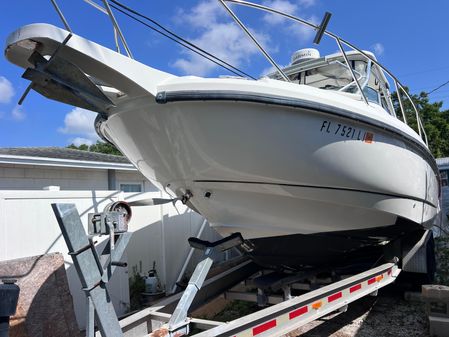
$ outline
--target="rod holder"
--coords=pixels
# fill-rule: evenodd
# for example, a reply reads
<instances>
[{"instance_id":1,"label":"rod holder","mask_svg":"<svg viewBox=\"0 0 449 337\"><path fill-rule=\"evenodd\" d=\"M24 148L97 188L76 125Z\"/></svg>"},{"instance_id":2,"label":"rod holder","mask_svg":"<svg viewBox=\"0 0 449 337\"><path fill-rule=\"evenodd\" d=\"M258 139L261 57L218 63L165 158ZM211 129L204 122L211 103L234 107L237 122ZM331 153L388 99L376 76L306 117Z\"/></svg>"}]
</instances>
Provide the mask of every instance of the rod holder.
<instances>
[{"instance_id":1,"label":"rod holder","mask_svg":"<svg viewBox=\"0 0 449 337\"><path fill-rule=\"evenodd\" d=\"M320 42L329 22L332 15L330 12L326 12L320 25L317 32L315 37L313 43L318 45Z\"/></svg>"}]
</instances>

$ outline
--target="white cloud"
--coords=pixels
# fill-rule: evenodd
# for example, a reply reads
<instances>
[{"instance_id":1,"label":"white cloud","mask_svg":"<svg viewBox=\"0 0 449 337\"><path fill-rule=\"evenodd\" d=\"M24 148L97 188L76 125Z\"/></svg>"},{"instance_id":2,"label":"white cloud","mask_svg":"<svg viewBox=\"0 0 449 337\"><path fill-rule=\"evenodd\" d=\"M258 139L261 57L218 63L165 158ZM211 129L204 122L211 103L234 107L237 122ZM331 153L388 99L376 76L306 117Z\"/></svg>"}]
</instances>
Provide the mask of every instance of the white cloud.
<instances>
[{"instance_id":1,"label":"white cloud","mask_svg":"<svg viewBox=\"0 0 449 337\"><path fill-rule=\"evenodd\" d=\"M23 111L21 106L17 105L16 105L12 111L11 113L12 117L15 121L21 121L25 119L26 118L26 114Z\"/></svg>"},{"instance_id":2,"label":"white cloud","mask_svg":"<svg viewBox=\"0 0 449 337\"><path fill-rule=\"evenodd\" d=\"M263 77L268 75L274 72L277 69L273 66L269 66L271 67L268 67L262 70L260 74L260 77Z\"/></svg>"},{"instance_id":3,"label":"white cloud","mask_svg":"<svg viewBox=\"0 0 449 337\"><path fill-rule=\"evenodd\" d=\"M316 0L299 0L299 4L304 7L306 8L309 7L314 6L316 4Z\"/></svg>"},{"instance_id":4,"label":"white cloud","mask_svg":"<svg viewBox=\"0 0 449 337\"><path fill-rule=\"evenodd\" d=\"M14 96L15 92L13 87L10 81L4 77L0 75L0 103L9 103L12 97Z\"/></svg>"},{"instance_id":5,"label":"white cloud","mask_svg":"<svg viewBox=\"0 0 449 337\"><path fill-rule=\"evenodd\" d=\"M178 9L174 21L183 25L187 25L195 31L198 36L190 41L236 67L248 64L252 56L259 53L258 49L246 35L232 20L221 5L215 0L203 0L190 10ZM181 57L174 61L171 65L186 74L202 76L207 76L218 66L193 52L184 51ZM268 24L266 28L267 34L260 31L255 31L248 27L251 32L265 49L272 53L277 51L269 36L273 31L272 26L281 24L285 19L278 15L265 14L261 19ZM263 4L297 16L301 9L314 5L315 0L300 0L296 2L287 0L266 0ZM290 21L281 28L302 42L313 36L314 30L301 27L298 23ZM315 17L311 18L316 21Z\"/></svg>"},{"instance_id":6,"label":"white cloud","mask_svg":"<svg viewBox=\"0 0 449 337\"><path fill-rule=\"evenodd\" d=\"M372 48L377 56L379 56L383 55L384 51L385 50L383 45L382 44L378 42L379 43L375 43L372 47Z\"/></svg>"},{"instance_id":7,"label":"white cloud","mask_svg":"<svg viewBox=\"0 0 449 337\"><path fill-rule=\"evenodd\" d=\"M66 114L64 121L64 127L59 128L58 131L64 134L76 135L80 136L72 140L73 142L78 139L79 140L87 140L93 143L99 139L95 131L94 126L94 121L97 113L77 107L72 110Z\"/></svg>"},{"instance_id":8,"label":"white cloud","mask_svg":"<svg viewBox=\"0 0 449 337\"><path fill-rule=\"evenodd\" d=\"M251 56L258 53L258 49L249 39L246 35L229 17L222 6L216 0L210 0L206 1L202 1L188 12L182 10L178 10L178 16L182 18L183 24L187 23L197 31L198 37L194 39L190 39L192 43L197 45L236 67L243 65L249 60ZM171 65L186 74L192 74L200 76L205 76L215 69L217 65L194 53L185 51L182 57L173 62ZM271 50L269 44L270 41L268 36L257 32L250 31L262 45L269 50Z\"/></svg>"},{"instance_id":9,"label":"white cloud","mask_svg":"<svg viewBox=\"0 0 449 337\"><path fill-rule=\"evenodd\" d=\"M185 13L182 9L181 12L183 15L185 21L195 27L203 28L212 27L217 24L219 20L227 15L223 7L216 1L212 1L208 0L206 1L202 1L196 6L188 13Z\"/></svg>"},{"instance_id":10,"label":"white cloud","mask_svg":"<svg viewBox=\"0 0 449 337\"><path fill-rule=\"evenodd\" d=\"M263 2L264 5L274 9L291 15L295 15L299 9L297 4L291 2L286 0L273 0L271 1L267 1ZM277 24L284 23L287 19L281 15L268 13L264 15L263 20L272 25Z\"/></svg>"},{"instance_id":11,"label":"white cloud","mask_svg":"<svg viewBox=\"0 0 449 337\"><path fill-rule=\"evenodd\" d=\"M71 139L70 143L75 145L75 146L79 147L79 146L84 144L89 146L95 143L90 139L85 138L81 137L77 137L73 139Z\"/></svg>"},{"instance_id":12,"label":"white cloud","mask_svg":"<svg viewBox=\"0 0 449 337\"><path fill-rule=\"evenodd\" d=\"M299 23L292 22L286 29L290 32L297 38L301 41L305 41L312 38L316 33L316 31L312 28ZM318 20L317 16L312 15L311 17L305 18L305 20L314 24L317 24Z\"/></svg>"},{"instance_id":13,"label":"white cloud","mask_svg":"<svg viewBox=\"0 0 449 337\"><path fill-rule=\"evenodd\" d=\"M232 23L217 23L213 26L208 26L197 39L192 40L193 43L208 51L212 51L214 55L237 67L245 63L251 55L258 53L257 47L248 40L248 38L241 29ZM187 74L194 74L200 76L205 76L217 67L215 64L196 54L190 52L186 52L183 57L175 61L172 65ZM267 36L252 32L263 46L267 46L269 40Z\"/></svg>"},{"instance_id":14,"label":"white cloud","mask_svg":"<svg viewBox=\"0 0 449 337\"><path fill-rule=\"evenodd\" d=\"M262 20L271 25L283 25L283 29L301 41L305 41L309 39L314 35L315 31L314 29L276 14L265 14ZM304 8L309 7L315 4L315 0L301 0L296 3L286 0L268 0L263 3L264 5L285 13L296 16L303 16L300 11ZM317 25L318 18L314 15L304 19Z\"/></svg>"},{"instance_id":15,"label":"white cloud","mask_svg":"<svg viewBox=\"0 0 449 337\"><path fill-rule=\"evenodd\" d=\"M262 70L259 76L262 77L266 76L278 70L273 66L271 66ZM288 64L286 65L279 65L279 66L281 69L287 67L288 65Z\"/></svg>"}]
</instances>

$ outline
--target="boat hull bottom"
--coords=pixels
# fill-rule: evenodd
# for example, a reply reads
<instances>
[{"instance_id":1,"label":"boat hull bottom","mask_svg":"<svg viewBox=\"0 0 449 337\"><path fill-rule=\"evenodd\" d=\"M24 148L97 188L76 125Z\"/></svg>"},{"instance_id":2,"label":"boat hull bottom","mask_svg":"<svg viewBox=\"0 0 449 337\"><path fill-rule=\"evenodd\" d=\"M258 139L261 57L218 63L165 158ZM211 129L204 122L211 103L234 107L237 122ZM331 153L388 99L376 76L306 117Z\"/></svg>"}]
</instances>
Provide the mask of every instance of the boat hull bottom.
<instances>
[{"instance_id":1,"label":"boat hull bottom","mask_svg":"<svg viewBox=\"0 0 449 337\"><path fill-rule=\"evenodd\" d=\"M303 235L299 234L251 239L246 241L254 249L250 252L244 251L256 263L267 268L279 270L303 270L308 268L339 269L362 270L384 260L391 260L396 256L401 258L401 245L397 244L399 240L404 240L420 236L416 234L424 232L422 226L405 220L399 219L396 224L384 227L366 229L320 233Z\"/></svg>"}]
</instances>

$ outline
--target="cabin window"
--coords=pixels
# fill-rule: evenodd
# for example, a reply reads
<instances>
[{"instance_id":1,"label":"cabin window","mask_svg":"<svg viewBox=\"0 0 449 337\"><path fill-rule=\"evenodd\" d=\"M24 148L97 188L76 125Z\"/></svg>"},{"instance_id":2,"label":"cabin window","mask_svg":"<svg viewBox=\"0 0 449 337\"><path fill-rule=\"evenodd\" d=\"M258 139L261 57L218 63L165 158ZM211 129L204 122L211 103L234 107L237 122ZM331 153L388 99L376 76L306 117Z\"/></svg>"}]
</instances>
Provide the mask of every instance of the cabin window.
<instances>
[{"instance_id":1,"label":"cabin window","mask_svg":"<svg viewBox=\"0 0 449 337\"><path fill-rule=\"evenodd\" d=\"M292 65L284 69L290 80L294 83L310 86L326 90L338 91L355 94L359 93L359 89L353 78L350 69L344 60L340 59L332 60L328 61L320 59L313 63L302 65ZM379 67L370 61L362 60L350 60L349 64L368 101L382 106L389 115L396 116L391 102L388 84ZM272 78L280 78L280 74L272 73Z\"/></svg>"},{"instance_id":2,"label":"cabin window","mask_svg":"<svg viewBox=\"0 0 449 337\"><path fill-rule=\"evenodd\" d=\"M368 101L371 102L378 104L379 104L379 95L378 91L370 87L365 87L363 90L364 93Z\"/></svg>"},{"instance_id":3,"label":"cabin window","mask_svg":"<svg viewBox=\"0 0 449 337\"><path fill-rule=\"evenodd\" d=\"M442 186L448 186L448 172L447 170L445 171L441 171L440 174L441 178L441 182Z\"/></svg>"},{"instance_id":4,"label":"cabin window","mask_svg":"<svg viewBox=\"0 0 449 337\"><path fill-rule=\"evenodd\" d=\"M328 65L309 70L305 73L305 77L304 84L310 85L316 87L329 90L337 90L349 85L352 81L352 76L349 69L344 65L340 63L333 63Z\"/></svg>"},{"instance_id":5,"label":"cabin window","mask_svg":"<svg viewBox=\"0 0 449 337\"><path fill-rule=\"evenodd\" d=\"M140 183L120 183L120 190L124 192L142 192L142 184Z\"/></svg>"}]
</instances>

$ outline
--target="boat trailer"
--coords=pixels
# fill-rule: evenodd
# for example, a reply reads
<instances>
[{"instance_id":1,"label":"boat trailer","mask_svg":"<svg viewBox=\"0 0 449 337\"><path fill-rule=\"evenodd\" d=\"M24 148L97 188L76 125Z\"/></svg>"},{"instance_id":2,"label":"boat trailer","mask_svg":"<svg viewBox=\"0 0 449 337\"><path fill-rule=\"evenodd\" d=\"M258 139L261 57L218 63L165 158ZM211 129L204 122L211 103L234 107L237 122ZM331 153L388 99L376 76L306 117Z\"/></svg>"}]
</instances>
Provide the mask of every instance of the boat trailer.
<instances>
[{"instance_id":1,"label":"boat trailer","mask_svg":"<svg viewBox=\"0 0 449 337\"><path fill-rule=\"evenodd\" d=\"M233 336L237 337L260 336L281 336L295 330L301 326L335 311L345 311L350 303L368 295L376 296L379 289L395 281L401 271L397 258L393 261L308 292L299 296L291 296L291 290L298 280L293 277L289 282L277 282L284 292L283 298L266 297L260 288L257 297L259 304L278 303L229 322L220 322L187 317L188 313L204 304L208 300L215 298L224 293L225 298L249 300L248 294L228 290L260 271L259 267L249 260L245 260L229 269L208 279L206 277L213 263L212 255L244 244L242 237L236 234L213 243L197 239L188 239L191 246L204 252L204 259L198 263L185 290L120 320L115 313L106 285L117 267L126 267L126 263L120 261L131 236L127 231L127 222L130 216L130 209L120 203L115 203L103 212L89 216L88 236L85 231L76 208L74 204L53 204L52 206L87 297L87 320L86 337L141 337L145 336L162 337L178 337L188 335L192 329L203 331L192 336L199 337ZM97 251L93 239L96 235L109 235L108 241L101 254ZM95 321L99 329L95 333Z\"/></svg>"}]
</instances>

